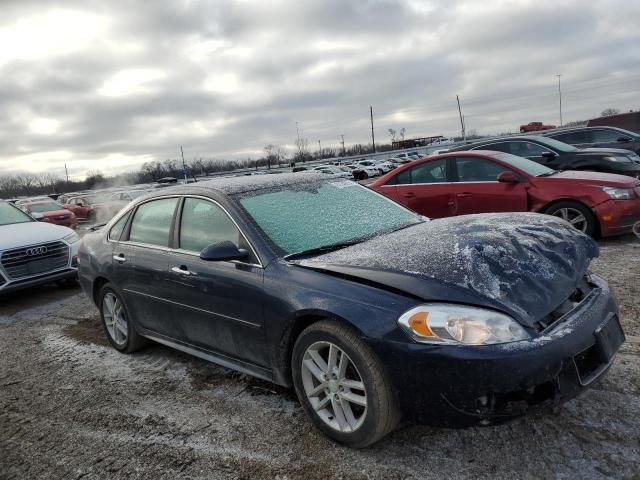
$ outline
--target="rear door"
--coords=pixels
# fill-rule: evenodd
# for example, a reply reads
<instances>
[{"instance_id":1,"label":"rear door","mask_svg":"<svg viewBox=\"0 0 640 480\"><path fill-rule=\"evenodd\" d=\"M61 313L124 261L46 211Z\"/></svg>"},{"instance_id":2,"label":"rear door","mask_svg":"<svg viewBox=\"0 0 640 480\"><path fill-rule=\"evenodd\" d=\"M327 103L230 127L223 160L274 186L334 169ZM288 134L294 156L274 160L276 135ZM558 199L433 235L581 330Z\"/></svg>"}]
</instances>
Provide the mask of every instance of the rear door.
<instances>
[{"instance_id":1,"label":"rear door","mask_svg":"<svg viewBox=\"0 0 640 480\"><path fill-rule=\"evenodd\" d=\"M119 276L119 285L123 291L130 313L139 325L148 330L168 337L179 338L181 334L180 325L171 318L171 312L167 302L171 287L167 277L170 252L170 234L180 197L169 197L148 201L139 205L134 212L132 219L123 235L123 241L119 242L113 252L114 265L121 272Z\"/></svg>"},{"instance_id":2,"label":"rear door","mask_svg":"<svg viewBox=\"0 0 640 480\"><path fill-rule=\"evenodd\" d=\"M460 156L454 159L454 170L453 174L456 181L452 185L455 194L456 210L456 215L492 212L508 212L527 211L528 204L525 183L505 183L497 181L497 175L509 169L501 164L485 158Z\"/></svg>"},{"instance_id":3,"label":"rear door","mask_svg":"<svg viewBox=\"0 0 640 480\"><path fill-rule=\"evenodd\" d=\"M219 204L210 199L199 197L185 197L176 223L179 227L175 240L178 249L173 252L168 265L169 283L168 298L172 303L173 316L180 325L184 336L181 340L204 349L262 366L268 365L263 325L263 269L257 256L233 220ZM199 254L205 247L223 241L229 241L249 252L249 257L243 261L205 261L200 259Z\"/></svg>"},{"instance_id":4,"label":"rear door","mask_svg":"<svg viewBox=\"0 0 640 480\"><path fill-rule=\"evenodd\" d=\"M455 215L455 205L453 189L450 181L449 172L450 167L448 159L444 158L420 163L402 172L396 176L395 199L413 211L431 218L441 218Z\"/></svg>"}]
</instances>

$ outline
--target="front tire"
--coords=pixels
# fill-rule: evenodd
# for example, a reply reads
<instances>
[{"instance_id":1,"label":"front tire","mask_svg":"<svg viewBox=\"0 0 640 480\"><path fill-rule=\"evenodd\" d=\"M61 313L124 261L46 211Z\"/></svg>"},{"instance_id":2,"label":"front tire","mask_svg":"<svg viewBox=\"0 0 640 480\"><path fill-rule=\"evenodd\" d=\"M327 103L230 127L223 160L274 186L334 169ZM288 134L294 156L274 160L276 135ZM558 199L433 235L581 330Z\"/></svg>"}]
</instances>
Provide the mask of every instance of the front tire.
<instances>
[{"instance_id":1,"label":"front tire","mask_svg":"<svg viewBox=\"0 0 640 480\"><path fill-rule=\"evenodd\" d=\"M593 236L597 233L598 229L597 221L591 210L582 204L574 201L562 201L554 204L545 210L547 214L561 218L567 221L576 228L589 236Z\"/></svg>"},{"instance_id":2,"label":"front tire","mask_svg":"<svg viewBox=\"0 0 640 480\"><path fill-rule=\"evenodd\" d=\"M372 350L349 328L336 321L325 320L313 324L305 329L297 339L293 349L292 362L293 383L298 397L303 407L317 428L336 442L355 448L363 448L376 442L395 428L400 420L401 415L391 382L380 361Z\"/></svg>"},{"instance_id":3,"label":"front tire","mask_svg":"<svg viewBox=\"0 0 640 480\"><path fill-rule=\"evenodd\" d=\"M100 313L103 327L109 343L117 350L123 353L131 353L136 351L143 347L147 343L146 339L137 333L122 299L119 293L108 283L101 288L99 295L99 299Z\"/></svg>"}]
</instances>

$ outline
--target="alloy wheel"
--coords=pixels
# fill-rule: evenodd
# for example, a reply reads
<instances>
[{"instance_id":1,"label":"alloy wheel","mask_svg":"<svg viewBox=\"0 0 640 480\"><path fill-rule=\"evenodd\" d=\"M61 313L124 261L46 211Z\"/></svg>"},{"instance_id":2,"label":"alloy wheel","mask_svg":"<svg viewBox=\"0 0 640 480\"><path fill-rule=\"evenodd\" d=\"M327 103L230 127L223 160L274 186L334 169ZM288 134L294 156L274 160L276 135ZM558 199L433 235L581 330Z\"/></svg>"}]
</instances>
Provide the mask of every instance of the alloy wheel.
<instances>
[{"instance_id":1,"label":"alloy wheel","mask_svg":"<svg viewBox=\"0 0 640 480\"><path fill-rule=\"evenodd\" d=\"M340 432L352 432L358 429L363 423L367 413L367 396L363 380L352 360L344 351L334 344L326 341L321 341L310 345L305 352L302 361L301 375L305 393L310 404L320 418L330 427Z\"/></svg>"},{"instance_id":2,"label":"alloy wheel","mask_svg":"<svg viewBox=\"0 0 640 480\"><path fill-rule=\"evenodd\" d=\"M567 221L577 229L583 232L583 233L587 231L588 221L584 214L577 209L569 207L565 207L557 210L552 213L553 216L559 217Z\"/></svg>"},{"instance_id":3,"label":"alloy wheel","mask_svg":"<svg viewBox=\"0 0 640 480\"><path fill-rule=\"evenodd\" d=\"M106 328L111 338L117 345L121 346L126 343L128 334L128 323L126 317L124 308L122 303L114 293L108 292L103 296L103 315Z\"/></svg>"}]
</instances>

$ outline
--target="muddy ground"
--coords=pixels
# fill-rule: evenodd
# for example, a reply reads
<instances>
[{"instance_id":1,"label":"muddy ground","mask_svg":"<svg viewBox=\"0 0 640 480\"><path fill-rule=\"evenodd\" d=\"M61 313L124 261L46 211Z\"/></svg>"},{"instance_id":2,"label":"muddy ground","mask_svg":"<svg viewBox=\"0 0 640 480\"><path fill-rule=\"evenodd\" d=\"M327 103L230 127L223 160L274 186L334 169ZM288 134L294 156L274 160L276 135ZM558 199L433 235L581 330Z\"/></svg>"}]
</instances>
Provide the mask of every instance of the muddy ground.
<instances>
[{"instance_id":1,"label":"muddy ground","mask_svg":"<svg viewBox=\"0 0 640 480\"><path fill-rule=\"evenodd\" d=\"M640 242L632 236L603 242L601 255L592 268L610 281L619 300L622 320L628 339L608 375L580 397L568 403L558 414L534 414L503 426L451 431L407 424L368 450L356 451L337 446L313 429L291 392L156 345L134 355L122 355L107 346L95 307L77 290L61 290L54 286L45 286L0 298L0 479L159 478L307 479L502 478L640 478Z\"/></svg>"}]
</instances>

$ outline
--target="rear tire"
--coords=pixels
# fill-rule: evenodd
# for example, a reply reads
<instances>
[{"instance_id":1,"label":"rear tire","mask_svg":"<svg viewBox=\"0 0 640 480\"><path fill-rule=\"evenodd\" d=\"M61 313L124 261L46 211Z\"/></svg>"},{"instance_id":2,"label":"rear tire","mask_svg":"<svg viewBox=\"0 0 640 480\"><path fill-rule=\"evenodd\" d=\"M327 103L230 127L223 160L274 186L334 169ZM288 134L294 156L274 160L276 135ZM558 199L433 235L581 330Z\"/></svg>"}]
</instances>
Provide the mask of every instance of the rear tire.
<instances>
[{"instance_id":1,"label":"rear tire","mask_svg":"<svg viewBox=\"0 0 640 480\"><path fill-rule=\"evenodd\" d=\"M562 218L570 223L579 230L590 236L596 235L598 231L598 224L596 218L590 209L578 202L572 201L561 201L552 205L545 210L545 213L554 216Z\"/></svg>"},{"instance_id":2,"label":"rear tire","mask_svg":"<svg viewBox=\"0 0 640 480\"><path fill-rule=\"evenodd\" d=\"M98 298L98 303L103 327L109 343L118 351L124 353L132 353L144 347L149 341L138 334L119 293L108 283L101 288Z\"/></svg>"},{"instance_id":3,"label":"rear tire","mask_svg":"<svg viewBox=\"0 0 640 480\"><path fill-rule=\"evenodd\" d=\"M292 356L292 370L294 387L302 406L317 428L334 441L353 448L363 448L375 443L395 428L400 420L401 414L391 381L379 359L366 343L362 341L354 331L336 321L325 320L313 324L305 329L296 340Z\"/></svg>"}]
</instances>

